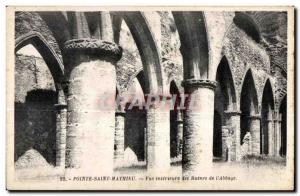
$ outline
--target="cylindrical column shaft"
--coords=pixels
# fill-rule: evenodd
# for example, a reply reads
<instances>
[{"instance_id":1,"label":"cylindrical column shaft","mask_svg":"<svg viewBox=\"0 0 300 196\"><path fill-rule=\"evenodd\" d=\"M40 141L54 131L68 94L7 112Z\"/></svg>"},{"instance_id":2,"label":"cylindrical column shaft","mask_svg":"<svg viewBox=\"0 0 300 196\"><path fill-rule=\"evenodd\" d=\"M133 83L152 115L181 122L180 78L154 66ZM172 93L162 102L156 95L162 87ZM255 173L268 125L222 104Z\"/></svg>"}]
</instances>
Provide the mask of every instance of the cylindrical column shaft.
<instances>
[{"instance_id":1,"label":"cylindrical column shaft","mask_svg":"<svg viewBox=\"0 0 300 196\"><path fill-rule=\"evenodd\" d=\"M228 140L230 139L230 135L229 130L226 126L222 126L222 157L223 161L227 161L231 158L230 156L231 154L229 152L230 146L227 144L229 144Z\"/></svg>"},{"instance_id":2,"label":"cylindrical column shaft","mask_svg":"<svg viewBox=\"0 0 300 196\"><path fill-rule=\"evenodd\" d=\"M146 133L147 139L147 168L150 173L168 172L170 165L170 123L169 118L170 120L170 114L169 109L165 108L159 108L159 104L155 104L149 108L147 112L147 135Z\"/></svg>"},{"instance_id":3,"label":"cylindrical column shaft","mask_svg":"<svg viewBox=\"0 0 300 196\"><path fill-rule=\"evenodd\" d=\"M241 112L239 111L225 111L226 124L229 128L232 133L231 132L232 142L231 147L229 148L230 160L228 161L239 161L241 158L241 154L240 135L240 118Z\"/></svg>"},{"instance_id":4,"label":"cylindrical column shaft","mask_svg":"<svg viewBox=\"0 0 300 196\"><path fill-rule=\"evenodd\" d=\"M59 89L58 95L59 99L58 100L59 103L55 105L56 111L57 111L56 118L56 165L58 167L65 167L65 163L66 143L66 138L67 118L67 107L65 98L64 94L63 89Z\"/></svg>"},{"instance_id":5,"label":"cylindrical column shaft","mask_svg":"<svg viewBox=\"0 0 300 196\"><path fill-rule=\"evenodd\" d=\"M250 124L249 128L251 136L252 142L252 154L256 155L260 155L260 116L252 115L254 116L249 116L249 124Z\"/></svg>"},{"instance_id":6,"label":"cylindrical column shaft","mask_svg":"<svg viewBox=\"0 0 300 196\"><path fill-rule=\"evenodd\" d=\"M280 156L280 153L282 144L281 137L282 137L281 134L281 116L282 115L278 114L278 118L277 121L274 122L274 131L276 136L275 140L276 138L275 143L276 143L275 147L275 156Z\"/></svg>"},{"instance_id":7,"label":"cylindrical column shaft","mask_svg":"<svg viewBox=\"0 0 300 196\"><path fill-rule=\"evenodd\" d=\"M177 116L177 121L176 119L177 125L177 146L176 144L177 148L177 157L182 157L182 152L183 136L183 122L182 115L181 111L178 111Z\"/></svg>"},{"instance_id":8,"label":"cylindrical column shaft","mask_svg":"<svg viewBox=\"0 0 300 196\"><path fill-rule=\"evenodd\" d=\"M116 79L114 66L107 62L96 60L97 61L84 62L75 67L72 72L70 78L68 101L68 124L67 165L72 168L80 168L96 170L103 170L103 172L107 172L112 171L113 161L113 153L115 118L114 100L115 96ZM93 164L93 168L89 167Z\"/></svg>"},{"instance_id":9,"label":"cylindrical column shaft","mask_svg":"<svg viewBox=\"0 0 300 196\"><path fill-rule=\"evenodd\" d=\"M110 175L113 170L114 146L115 118L115 106L116 72L113 63L120 59L122 50L118 45L109 42L105 42L101 40L84 38L80 39L70 40L65 43L65 48L69 55L70 59L70 63L68 73L68 97L67 101L68 109L67 135L66 154L66 167L71 168L75 168L81 174L89 174Z\"/></svg>"},{"instance_id":10,"label":"cylindrical column shaft","mask_svg":"<svg viewBox=\"0 0 300 196\"><path fill-rule=\"evenodd\" d=\"M216 82L212 81L204 80L186 80L184 84L185 84L185 92L189 94L190 96L187 101L185 114L184 123L185 128L183 134L183 148L182 163L183 175L187 176L194 175L198 175L207 171L211 169L212 165L213 155L213 128L214 106L214 90L216 86Z\"/></svg>"},{"instance_id":11,"label":"cylindrical column shaft","mask_svg":"<svg viewBox=\"0 0 300 196\"><path fill-rule=\"evenodd\" d=\"M124 143L125 121L125 112L118 112L120 111L116 112L115 121L115 142L114 146L115 148L114 150L115 162L118 166L121 164L122 164L124 157Z\"/></svg>"},{"instance_id":12,"label":"cylindrical column shaft","mask_svg":"<svg viewBox=\"0 0 300 196\"><path fill-rule=\"evenodd\" d=\"M267 121L268 133L268 155L270 156L274 156L275 154L275 137L273 125L273 119L269 118Z\"/></svg>"}]
</instances>

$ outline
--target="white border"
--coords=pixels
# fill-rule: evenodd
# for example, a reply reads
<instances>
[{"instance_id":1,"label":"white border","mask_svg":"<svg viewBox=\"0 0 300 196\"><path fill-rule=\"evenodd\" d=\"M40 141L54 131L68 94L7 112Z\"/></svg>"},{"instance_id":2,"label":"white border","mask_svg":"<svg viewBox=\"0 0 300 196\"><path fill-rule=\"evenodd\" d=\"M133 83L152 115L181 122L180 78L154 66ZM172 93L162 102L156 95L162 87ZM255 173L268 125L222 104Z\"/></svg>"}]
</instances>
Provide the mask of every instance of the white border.
<instances>
[{"instance_id":1,"label":"white border","mask_svg":"<svg viewBox=\"0 0 300 196\"><path fill-rule=\"evenodd\" d=\"M65 1L59 0L43 1L29 0L4 0L0 2L0 22L2 29L0 39L1 47L0 57L1 61L0 76L0 107L1 115L0 119L1 133L0 142L3 146L0 149L1 174L0 178L1 188L1 194L9 194L5 189L5 146L6 148L5 139L5 134L6 130L5 125L5 99L6 95L5 91L6 83L5 74L6 60L6 39L5 30L6 24L5 13L6 15L5 6L8 5L37 5L37 1L39 5L69 5L80 6L85 5L89 6L96 5L158 5L174 5L179 6L184 5L224 5L228 6L233 5L276 5L293 5L299 8L300 6L300 0L242 0L211 0L201 1L201 4L199 0L173 0L171 1L155 0L148 1L126 0L63 0ZM299 20L296 20L297 23L296 28L297 26L296 32L299 32L298 28L299 26ZM299 83L296 84L297 90L299 92ZM297 157L299 157L299 149L297 149ZM297 141L299 141L299 132L297 135ZM297 186L299 189L299 180L296 181L298 182ZM296 121L300 120L299 115ZM300 50L296 50L298 55ZM299 67L297 70L297 76L299 71ZM61 193L57 193L55 194L61 195Z\"/></svg>"}]
</instances>

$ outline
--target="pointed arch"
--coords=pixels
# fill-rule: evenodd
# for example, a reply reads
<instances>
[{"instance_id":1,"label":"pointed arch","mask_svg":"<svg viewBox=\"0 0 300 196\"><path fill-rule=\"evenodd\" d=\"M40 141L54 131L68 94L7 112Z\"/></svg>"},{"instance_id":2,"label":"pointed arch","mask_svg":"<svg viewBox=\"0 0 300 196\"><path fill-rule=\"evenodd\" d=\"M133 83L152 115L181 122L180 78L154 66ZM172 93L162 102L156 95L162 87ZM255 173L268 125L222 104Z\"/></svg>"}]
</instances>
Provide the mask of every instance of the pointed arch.
<instances>
[{"instance_id":1,"label":"pointed arch","mask_svg":"<svg viewBox=\"0 0 300 196\"><path fill-rule=\"evenodd\" d=\"M272 110L274 110L275 104L274 93L273 88L271 84L270 79L267 79L265 83L263 92L262 101L262 105L265 102L269 103L271 106Z\"/></svg>"},{"instance_id":2,"label":"pointed arch","mask_svg":"<svg viewBox=\"0 0 300 196\"><path fill-rule=\"evenodd\" d=\"M251 69L249 69L246 73L245 77L244 78L241 93L240 103L241 117L241 125L240 123L241 132L240 137L241 135L241 144L247 132L251 132L250 127L249 117L254 115L254 116L258 114L259 113L258 108L258 102L257 93Z\"/></svg>"},{"instance_id":3,"label":"pointed arch","mask_svg":"<svg viewBox=\"0 0 300 196\"><path fill-rule=\"evenodd\" d=\"M178 31L180 39L181 45L180 49L183 57L184 73L184 79L207 79L209 74L209 44L207 36L207 31L205 21L205 17L203 12L180 12L174 11L176 12L172 12Z\"/></svg>"},{"instance_id":4,"label":"pointed arch","mask_svg":"<svg viewBox=\"0 0 300 196\"><path fill-rule=\"evenodd\" d=\"M257 92L256 87L253 76L253 72L252 72L251 68L249 68L244 77L242 81L242 87L240 99L240 106L241 111L242 109L242 104L246 104L245 102L243 103L243 98L249 101L248 104L251 104L249 109L251 109L251 114L257 114L259 113L258 106L259 106L258 101L258 96ZM243 106L247 106L245 105L243 105Z\"/></svg>"},{"instance_id":5,"label":"pointed arch","mask_svg":"<svg viewBox=\"0 0 300 196\"><path fill-rule=\"evenodd\" d=\"M226 147L222 144L222 131L223 127L230 124L230 119L226 119L226 112L232 112L237 110L236 99L236 94L234 84L230 67L226 56L223 56L218 66L216 74L216 79L215 79L218 83L217 87L215 91L214 106L214 130L213 139L213 153L214 157L221 157L225 158L226 156L223 152L227 152L222 148Z\"/></svg>"},{"instance_id":6,"label":"pointed arch","mask_svg":"<svg viewBox=\"0 0 300 196\"><path fill-rule=\"evenodd\" d=\"M28 33L18 37L15 42L15 52L16 52L23 47L29 44L32 44L37 50L41 55L45 61L50 71L55 82L55 84L60 83L64 78L64 68L63 64L58 56L55 52L53 48L50 46L46 40L40 33L36 32L30 32Z\"/></svg>"},{"instance_id":7,"label":"pointed arch","mask_svg":"<svg viewBox=\"0 0 300 196\"><path fill-rule=\"evenodd\" d=\"M214 80L218 81L218 84L220 87L222 95L224 98L224 110L237 110L237 107L236 102L237 104L236 92L234 83L231 69L228 61L225 55L221 60L217 69L216 75L216 79Z\"/></svg>"},{"instance_id":8,"label":"pointed arch","mask_svg":"<svg viewBox=\"0 0 300 196\"><path fill-rule=\"evenodd\" d=\"M159 51L151 31L149 26L142 12L113 12L112 14L114 15L122 17L126 23L132 35L140 54L145 74L145 78L147 82L145 90L146 93L156 93L160 94L163 93L163 80L162 75L161 60ZM115 29L114 34L116 40L119 35L119 32L115 32L120 28L117 26L112 28ZM120 21L116 20L112 25L118 25Z\"/></svg>"},{"instance_id":9,"label":"pointed arch","mask_svg":"<svg viewBox=\"0 0 300 196\"><path fill-rule=\"evenodd\" d=\"M273 119L274 107L275 105L274 100L274 96L271 84L269 79L267 79L265 83L263 93L261 106L261 150L263 154L267 154L271 155L274 151L273 146L274 146L274 142L272 138L274 137L273 132L269 124Z\"/></svg>"}]
</instances>

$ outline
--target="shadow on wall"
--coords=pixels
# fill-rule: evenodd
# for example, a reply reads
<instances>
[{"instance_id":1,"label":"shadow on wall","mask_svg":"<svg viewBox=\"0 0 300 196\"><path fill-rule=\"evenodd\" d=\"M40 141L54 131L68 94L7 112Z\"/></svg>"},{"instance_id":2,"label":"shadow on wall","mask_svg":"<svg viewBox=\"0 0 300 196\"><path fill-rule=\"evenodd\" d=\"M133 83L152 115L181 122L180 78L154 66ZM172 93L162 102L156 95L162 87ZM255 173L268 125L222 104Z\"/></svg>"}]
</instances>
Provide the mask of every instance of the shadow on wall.
<instances>
[{"instance_id":1,"label":"shadow on wall","mask_svg":"<svg viewBox=\"0 0 300 196\"><path fill-rule=\"evenodd\" d=\"M25 103L15 103L15 150L14 161L16 161L25 153L29 150L34 149L40 153L46 160L49 164L55 165L56 150L56 114L54 104L57 103L57 96L56 92L49 90L34 90L27 93Z\"/></svg>"},{"instance_id":2,"label":"shadow on wall","mask_svg":"<svg viewBox=\"0 0 300 196\"><path fill-rule=\"evenodd\" d=\"M142 111L137 108L134 108L131 110L126 111L125 132L125 149L128 147L132 150L137 157L138 161L143 161L145 157L144 142L145 138L144 133L146 126L146 112Z\"/></svg>"}]
</instances>

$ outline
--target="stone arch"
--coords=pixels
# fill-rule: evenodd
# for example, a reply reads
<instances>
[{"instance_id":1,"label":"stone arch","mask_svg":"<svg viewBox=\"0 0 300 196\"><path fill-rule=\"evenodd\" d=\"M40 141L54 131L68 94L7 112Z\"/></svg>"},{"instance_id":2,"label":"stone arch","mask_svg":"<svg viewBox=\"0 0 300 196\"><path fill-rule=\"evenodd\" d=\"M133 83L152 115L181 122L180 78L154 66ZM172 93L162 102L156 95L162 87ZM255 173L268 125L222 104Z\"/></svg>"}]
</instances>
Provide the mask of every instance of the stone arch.
<instances>
[{"instance_id":1,"label":"stone arch","mask_svg":"<svg viewBox=\"0 0 300 196\"><path fill-rule=\"evenodd\" d=\"M46 163L57 165L59 160L58 153L57 140L56 136L57 130L57 123L55 106L57 106L61 97L60 88L58 84L61 80L63 76L63 71L60 66L59 62L52 52L43 41L44 41L41 35L41 39L33 33L31 34L26 34L16 40L15 47L15 54L16 58L15 65L15 79L16 85L14 105L15 109L14 117L16 122L15 127L15 161L18 166L30 167L35 164L41 166L47 166ZM22 160L29 154L33 156L27 161L32 162L25 166ZM40 162L44 160L48 161L44 163Z\"/></svg>"},{"instance_id":2,"label":"stone arch","mask_svg":"<svg viewBox=\"0 0 300 196\"><path fill-rule=\"evenodd\" d=\"M226 104L224 110L237 110L237 101L236 90L235 86L231 69L228 61L225 55L221 60L216 73L216 81L218 81L218 85L222 87L220 88L224 91L225 103Z\"/></svg>"},{"instance_id":3,"label":"stone arch","mask_svg":"<svg viewBox=\"0 0 300 196\"><path fill-rule=\"evenodd\" d=\"M143 69L139 69L141 70L138 70L135 74L131 76L129 83L128 81L129 86L135 78L136 78L141 86L142 90L143 90L143 94L145 95L147 91L147 84L145 73Z\"/></svg>"},{"instance_id":4,"label":"stone arch","mask_svg":"<svg viewBox=\"0 0 300 196\"><path fill-rule=\"evenodd\" d=\"M264 86L262 98L261 109L261 150L263 154L270 154L274 153L274 149L273 148L275 141L274 142L273 128L272 121L273 123L274 106L275 106L273 89L271 85L271 83L269 79L267 79Z\"/></svg>"},{"instance_id":5,"label":"stone arch","mask_svg":"<svg viewBox=\"0 0 300 196\"><path fill-rule=\"evenodd\" d=\"M134 39L140 54L145 74L145 78L147 82L145 90L146 93L150 93L163 94L163 80L160 54L154 38L152 34L151 30L142 12L114 12L114 14L122 17L126 23ZM118 34L118 27L113 27L113 29L117 29L114 33L115 38ZM120 24L116 22L113 26Z\"/></svg>"},{"instance_id":6,"label":"stone arch","mask_svg":"<svg viewBox=\"0 0 300 196\"><path fill-rule=\"evenodd\" d=\"M181 44L181 48L180 49L183 57L184 73L184 79L207 79L209 75L209 42L208 42L206 26L205 21L205 17L203 12L178 12L174 11L176 12L172 12L179 35Z\"/></svg>"},{"instance_id":7,"label":"stone arch","mask_svg":"<svg viewBox=\"0 0 300 196\"><path fill-rule=\"evenodd\" d=\"M259 112L258 109L258 102L257 93L251 69L249 69L246 73L245 77L244 78L241 93L240 101L241 119L241 145L243 140L243 139L247 132L251 132L251 121L250 119L253 115L253 117L257 116Z\"/></svg>"},{"instance_id":8,"label":"stone arch","mask_svg":"<svg viewBox=\"0 0 300 196\"><path fill-rule=\"evenodd\" d=\"M23 37L24 35L34 33L36 32L40 34L57 55L61 62L63 62L62 57L62 51L60 45L64 43L60 43L58 39L54 36L53 31L47 24L47 22L42 17L40 13L36 12L16 12L15 23L15 38L18 39L19 37ZM64 33L60 32L60 36ZM46 12L41 12L44 13ZM56 23L59 24L61 23Z\"/></svg>"},{"instance_id":9,"label":"stone arch","mask_svg":"<svg viewBox=\"0 0 300 196\"><path fill-rule=\"evenodd\" d=\"M214 112L214 130L213 147L213 151L214 157L226 157L225 153L226 149L221 148L225 147L222 143L222 132L224 126L230 126L230 118L227 118L227 113L237 112L236 92L230 67L225 55L221 60L217 69L216 80L218 83L217 87L215 91L214 106L215 111Z\"/></svg>"},{"instance_id":10,"label":"stone arch","mask_svg":"<svg viewBox=\"0 0 300 196\"><path fill-rule=\"evenodd\" d=\"M258 43L261 41L261 36L260 32L261 32L259 27L253 19L253 18L246 14L246 13L241 12L237 12L236 11L235 16L233 19L234 24L236 24L240 29L244 30L245 33L255 41Z\"/></svg>"},{"instance_id":11,"label":"stone arch","mask_svg":"<svg viewBox=\"0 0 300 196\"><path fill-rule=\"evenodd\" d=\"M63 81L64 73L64 68L63 64L58 56L55 52L53 48L50 46L46 40L40 33L36 32L30 32L18 37L15 42L15 52L16 52L23 47L29 44L32 44L38 51L41 55L45 61L49 69L56 84L62 81Z\"/></svg>"},{"instance_id":12,"label":"stone arch","mask_svg":"<svg viewBox=\"0 0 300 196\"><path fill-rule=\"evenodd\" d=\"M143 107L139 108L138 104L133 103L130 101L137 101L137 99L144 104L145 98L145 75L143 70L141 69L132 76L129 83L129 88L127 88L129 95L127 96L132 97L126 105L125 112L125 128L124 126L125 132L124 138L125 150L125 157L131 156L130 157L137 161L145 161L146 153L146 136L145 132L146 128L146 111ZM131 94L132 87L134 90ZM123 93L126 94L126 92Z\"/></svg>"}]
</instances>

